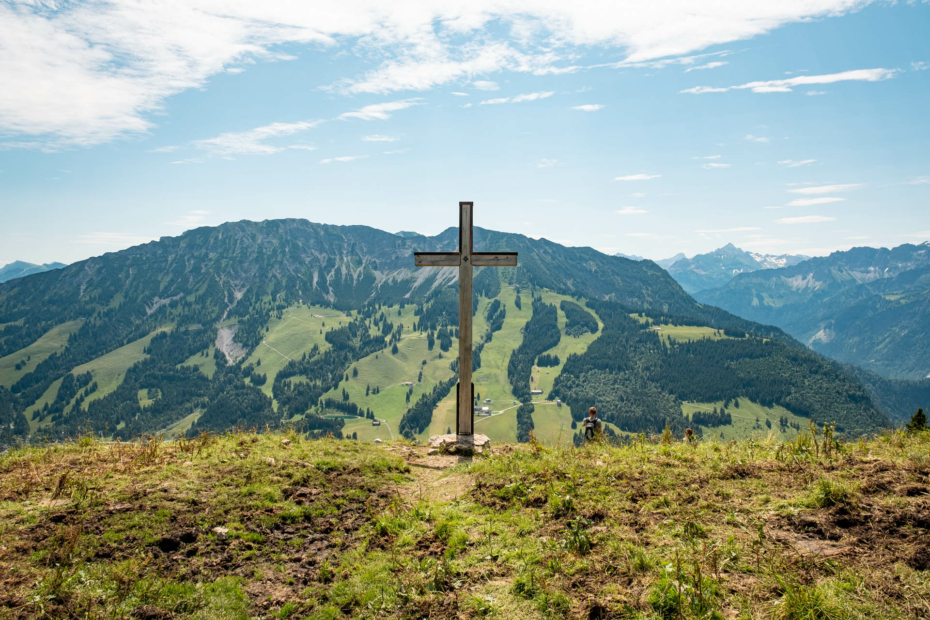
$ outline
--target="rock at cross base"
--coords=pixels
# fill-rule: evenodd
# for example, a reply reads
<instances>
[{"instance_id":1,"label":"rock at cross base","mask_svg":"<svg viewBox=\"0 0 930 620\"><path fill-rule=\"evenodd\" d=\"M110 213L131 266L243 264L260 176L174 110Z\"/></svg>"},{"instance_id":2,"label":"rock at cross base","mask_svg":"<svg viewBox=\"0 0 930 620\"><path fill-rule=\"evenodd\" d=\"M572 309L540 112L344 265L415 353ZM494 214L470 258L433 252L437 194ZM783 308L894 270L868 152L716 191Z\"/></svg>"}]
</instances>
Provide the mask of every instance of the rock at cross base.
<instances>
[{"instance_id":1,"label":"rock at cross base","mask_svg":"<svg viewBox=\"0 0 930 620\"><path fill-rule=\"evenodd\" d=\"M485 435L478 434L470 435L445 434L441 435L431 436L429 440L429 447L452 454L463 453L465 454L470 453L481 454L486 450L490 453L490 439Z\"/></svg>"}]
</instances>

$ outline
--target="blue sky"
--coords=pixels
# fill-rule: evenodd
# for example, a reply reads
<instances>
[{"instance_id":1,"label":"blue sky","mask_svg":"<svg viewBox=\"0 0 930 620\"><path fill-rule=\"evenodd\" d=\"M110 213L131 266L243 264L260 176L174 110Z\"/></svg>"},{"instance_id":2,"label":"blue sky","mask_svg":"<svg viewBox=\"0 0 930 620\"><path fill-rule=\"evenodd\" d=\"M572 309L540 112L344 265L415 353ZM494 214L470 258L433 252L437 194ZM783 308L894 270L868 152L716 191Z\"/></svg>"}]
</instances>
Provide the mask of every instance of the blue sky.
<instances>
[{"instance_id":1,"label":"blue sky","mask_svg":"<svg viewBox=\"0 0 930 620\"><path fill-rule=\"evenodd\" d=\"M333 224L357 224L434 234L456 223L457 201L474 200L476 225L656 259L708 251L729 242L758 252L821 254L858 245L889 246L930 240L930 5L924 2L892 4L836 0L698 4L675 1L572 6L558 2L455 2L437 5L334 2L291 5L190 1L184 7L123 1L48 5L2 0L0 15L0 261L70 262L196 227L234 220L296 217Z\"/></svg>"}]
</instances>

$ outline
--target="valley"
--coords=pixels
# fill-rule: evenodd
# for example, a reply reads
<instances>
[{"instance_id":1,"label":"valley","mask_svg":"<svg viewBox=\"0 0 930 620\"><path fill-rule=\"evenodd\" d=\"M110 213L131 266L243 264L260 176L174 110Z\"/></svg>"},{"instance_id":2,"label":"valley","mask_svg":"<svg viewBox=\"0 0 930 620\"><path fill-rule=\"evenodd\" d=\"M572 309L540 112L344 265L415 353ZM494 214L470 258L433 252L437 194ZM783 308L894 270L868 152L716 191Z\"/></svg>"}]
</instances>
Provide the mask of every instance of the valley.
<instances>
[{"instance_id":1,"label":"valley","mask_svg":"<svg viewBox=\"0 0 930 620\"><path fill-rule=\"evenodd\" d=\"M448 268L422 272L411 267L413 248L445 249L457 239L447 232L435 237L401 237L362 227L341 228L296 221L272 221L198 230L52 272L0 285L0 380L14 411L13 427L27 429L30 439L62 439L89 431L103 437L127 439L144 434L189 435L232 428L295 426L316 437L328 434L370 442L406 438L422 441L454 427L457 304L454 275ZM474 307L475 367L476 428L496 442L529 441L530 434L545 445L572 445L579 437L572 425L597 405L608 433L618 439L659 434L667 427L677 436L691 425L700 435L722 439L773 436L788 440L813 420L853 435L876 432L890 423L857 380L777 330L694 302L654 263L607 257L593 251L476 229L476 244L483 249L519 248L520 267L476 272ZM899 417L911 401L893 398L883 383L881 402ZM37 303L43 312L26 312Z\"/></svg>"}]
</instances>

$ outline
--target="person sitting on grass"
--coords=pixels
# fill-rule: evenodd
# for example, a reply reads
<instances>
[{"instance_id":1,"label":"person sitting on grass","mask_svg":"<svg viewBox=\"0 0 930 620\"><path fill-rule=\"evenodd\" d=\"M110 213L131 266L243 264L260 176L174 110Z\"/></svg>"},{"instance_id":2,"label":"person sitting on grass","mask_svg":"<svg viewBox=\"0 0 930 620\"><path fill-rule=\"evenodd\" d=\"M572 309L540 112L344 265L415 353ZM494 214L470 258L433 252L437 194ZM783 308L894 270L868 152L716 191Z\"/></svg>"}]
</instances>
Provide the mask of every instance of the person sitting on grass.
<instances>
[{"instance_id":1,"label":"person sitting on grass","mask_svg":"<svg viewBox=\"0 0 930 620\"><path fill-rule=\"evenodd\" d=\"M597 412L596 407L591 407L589 410L589 417L584 420L585 437L589 442L600 436L601 430L601 425L600 421L597 417Z\"/></svg>"}]
</instances>

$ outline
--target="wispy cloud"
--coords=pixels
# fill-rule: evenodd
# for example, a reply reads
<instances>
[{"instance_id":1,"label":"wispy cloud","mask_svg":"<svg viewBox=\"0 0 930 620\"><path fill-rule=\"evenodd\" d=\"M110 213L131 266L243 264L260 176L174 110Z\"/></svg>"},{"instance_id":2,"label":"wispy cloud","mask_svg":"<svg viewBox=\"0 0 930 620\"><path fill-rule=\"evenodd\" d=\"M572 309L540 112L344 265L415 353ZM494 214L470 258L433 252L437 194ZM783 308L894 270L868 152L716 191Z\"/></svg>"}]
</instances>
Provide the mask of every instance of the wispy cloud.
<instances>
[{"instance_id":1,"label":"wispy cloud","mask_svg":"<svg viewBox=\"0 0 930 620\"><path fill-rule=\"evenodd\" d=\"M182 215L178 219L166 223L187 229L196 227L202 224L206 219L210 212L205 210L194 210Z\"/></svg>"},{"instance_id":2,"label":"wispy cloud","mask_svg":"<svg viewBox=\"0 0 930 620\"><path fill-rule=\"evenodd\" d=\"M362 138L363 141L372 142L396 142L399 138L392 136L376 134L374 135L367 135Z\"/></svg>"},{"instance_id":3,"label":"wispy cloud","mask_svg":"<svg viewBox=\"0 0 930 620\"><path fill-rule=\"evenodd\" d=\"M150 149L146 152L153 153L169 153L177 150L181 147L177 145L171 145Z\"/></svg>"},{"instance_id":4,"label":"wispy cloud","mask_svg":"<svg viewBox=\"0 0 930 620\"><path fill-rule=\"evenodd\" d=\"M780 165L791 167L800 167L804 166L809 165L816 162L818 160L814 159L796 160L787 159L776 162Z\"/></svg>"},{"instance_id":5,"label":"wispy cloud","mask_svg":"<svg viewBox=\"0 0 930 620\"><path fill-rule=\"evenodd\" d=\"M455 96L464 97L470 96L469 95L469 93L464 92L452 91L451 94Z\"/></svg>"},{"instance_id":6,"label":"wispy cloud","mask_svg":"<svg viewBox=\"0 0 930 620\"><path fill-rule=\"evenodd\" d=\"M759 143L767 143L771 141L768 137L756 136L751 134L745 135L746 140Z\"/></svg>"},{"instance_id":7,"label":"wispy cloud","mask_svg":"<svg viewBox=\"0 0 930 620\"><path fill-rule=\"evenodd\" d=\"M635 192L637 193L632 193L631 196L635 198L642 198L646 196L646 194L641 192Z\"/></svg>"},{"instance_id":8,"label":"wispy cloud","mask_svg":"<svg viewBox=\"0 0 930 620\"><path fill-rule=\"evenodd\" d=\"M616 181L620 181L624 182L649 180L661 177L662 176L658 174L654 174L638 173L639 174L634 174L622 176L618 176L613 179Z\"/></svg>"},{"instance_id":9,"label":"wispy cloud","mask_svg":"<svg viewBox=\"0 0 930 620\"><path fill-rule=\"evenodd\" d=\"M510 103L519 103L548 98L556 93L553 91L539 91L541 92L536 92L517 95L513 97L507 97L485 100L480 102L481 105L490 105Z\"/></svg>"},{"instance_id":10,"label":"wispy cloud","mask_svg":"<svg viewBox=\"0 0 930 620\"><path fill-rule=\"evenodd\" d=\"M0 2L0 40L16 53L6 55L0 127L18 149L39 141L45 149L106 142L127 134L150 131L169 98L187 90L203 88L214 74L240 72L256 61L290 61L296 57L279 50L310 45L339 53L351 48L376 68L357 76L338 80L331 92L378 93L428 89L450 83L494 84L481 78L504 72L546 76L580 70L570 62L588 50L623 56L614 66L690 66L706 62L711 54L694 54L702 49L767 33L785 24L847 13L861 4L847 0L790 3L775 10L767 3L726 0L714 3L653 3L632 11L624 3L499 3L433 4L426 10L412 10L407 3L362 2L358 3L299 2L283 9L279 3L225 3L219 11L211 0L191 0L181 3L121 2Z\"/></svg>"},{"instance_id":11,"label":"wispy cloud","mask_svg":"<svg viewBox=\"0 0 930 620\"><path fill-rule=\"evenodd\" d=\"M723 169L731 167L731 164L725 163L710 162L702 164L702 168L707 169Z\"/></svg>"},{"instance_id":12,"label":"wispy cloud","mask_svg":"<svg viewBox=\"0 0 930 620\"><path fill-rule=\"evenodd\" d=\"M280 152L290 147L267 144L267 140L288 136L314 128L324 121L318 120L289 123L276 122L243 132L227 132L213 138L195 141L194 146L214 156L255 155L266 155ZM304 149L307 145L298 145Z\"/></svg>"},{"instance_id":13,"label":"wispy cloud","mask_svg":"<svg viewBox=\"0 0 930 620\"><path fill-rule=\"evenodd\" d=\"M556 166L561 164L560 160L555 159L541 159L535 163L535 167L540 168L547 168Z\"/></svg>"},{"instance_id":14,"label":"wispy cloud","mask_svg":"<svg viewBox=\"0 0 930 620\"><path fill-rule=\"evenodd\" d=\"M179 160L171 161L170 164L173 165L180 165L201 164L205 163L206 159L202 157L196 157L194 158L188 158Z\"/></svg>"},{"instance_id":15,"label":"wispy cloud","mask_svg":"<svg viewBox=\"0 0 930 620\"><path fill-rule=\"evenodd\" d=\"M790 201L786 206L793 207L802 207L827 204L844 201L847 199L840 197L820 197L818 198L814 198L798 199Z\"/></svg>"},{"instance_id":16,"label":"wispy cloud","mask_svg":"<svg viewBox=\"0 0 930 620\"><path fill-rule=\"evenodd\" d=\"M499 90L499 86L496 82L492 81L479 80L472 83L472 84L476 89L486 91L494 91Z\"/></svg>"},{"instance_id":17,"label":"wispy cloud","mask_svg":"<svg viewBox=\"0 0 930 620\"><path fill-rule=\"evenodd\" d=\"M426 103L420 98L410 98L408 99L367 105L357 110L340 114L338 118L343 120L352 119L359 119L368 121L375 120L386 120L391 118L391 113Z\"/></svg>"},{"instance_id":18,"label":"wispy cloud","mask_svg":"<svg viewBox=\"0 0 930 620\"><path fill-rule=\"evenodd\" d=\"M747 89L755 93L791 92L794 87L807 85L826 84L848 81L858 81L875 82L889 79L895 76L900 70L894 69L878 68L874 69L864 69L847 71L838 73L812 76L807 75L778 80L756 81L734 86L720 87L698 86L680 91L682 93L694 94L715 93Z\"/></svg>"},{"instance_id":19,"label":"wispy cloud","mask_svg":"<svg viewBox=\"0 0 930 620\"><path fill-rule=\"evenodd\" d=\"M600 104L583 104L585 105L572 106L572 110L577 110L585 112L592 112L600 110L604 108L604 105Z\"/></svg>"},{"instance_id":20,"label":"wispy cloud","mask_svg":"<svg viewBox=\"0 0 930 620\"><path fill-rule=\"evenodd\" d=\"M354 156L343 156L337 157L327 158L320 160L319 164L329 164L335 162L350 162L362 159L368 158L370 155L358 155Z\"/></svg>"},{"instance_id":21,"label":"wispy cloud","mask_svg":"<svg viewBox=\"0 0 930 620\"><path fill-rule=\"evenodd\" d=\"M695 231L696 233L709 234L721 234L726 233L745 232L756 231L761 230L761 228L755 227L732 227L734 228L712 229L703 229Z\"/></svg>"},{"instance_id":22,"label":"wispy cloud","mask_svg":"<svg viewBox=\"0 0 930 620\"><path fill-rule=\"evenodd\" d=\"M696 70L701 70L712 69L720 67L729 64L727 61L714 61L702 65L690 67L684 71L685 73L690 72Z\"/></svg>"},{"instance_id":23,"label":"wispy cloud","mask_svg":"<svg viewBox=\"0 0 930 620\"><path fill-rule=\"evenodd\" d=\"M820 96L828 94L828 91L820 90L809 90L804 93L808 96Z\"/></svg>"},{"instance_id":24,"label":"wispy cloud","mask_svg":"<svg viewBox=\"0 0 930 620\"><path fill-rule=\"evenodd\" d=\"M818 215L810 215L808 216L789 217L776 220L776 223L781 224L810 224L834 221L838 218Z\"/></svg>"},{"instance_id":25,"label":"wispy cloud","mask_svg":"<svg viewBox=\"0 0 930 620\"><path fill-rule=\"evenodd\" d=\"M926 185L930 184L930 176L921 176L913 179L907 182L907 184L912 185Z\"/></svg>"},{"instance_id":26,"label":"wispy cloud","mask_svg":"<svg viewBox=\"0 0 930 620\"><path fill-rule=\"evenodd\" d=\"M397 149L385 151L381 153L387 155L401 154L405 153L409 150L405 148L406 149Z\"/></svg>"},{"instance_id":27,"label":"wispy cloud","mask_svg":"<svg viewBox=\"0 0 930 620\"><path fill-rule=\"evenodd\" d=\"M617 214L622 215L636 215L648 213L648 211L640 207L634 206L626 206L617 210Z\"/></svg>"},{"instance_id":28,"label":"wispy cloud","mask_svg":"<svg viewBox=\"0 0 930 620\"><path fill-rule=\"evenodd\" d=\"M913 71L922 71L930 69L930 62L924 61L916 61L910 63L911 69Z\"/></svg>"},{"instance_id":29,"label":"wispy cloud","mask_svg":"<svg viewBox=\"0 0 930 620\"><path fill-rule=\"evenodd\" d=\"M840 184L817 186L804 187L791 189L788 190L789 193L793 193L807 195L816 195L849 191L863 188L866 185L858 183L852 184Z\"/></svg>"}]
</instances>

